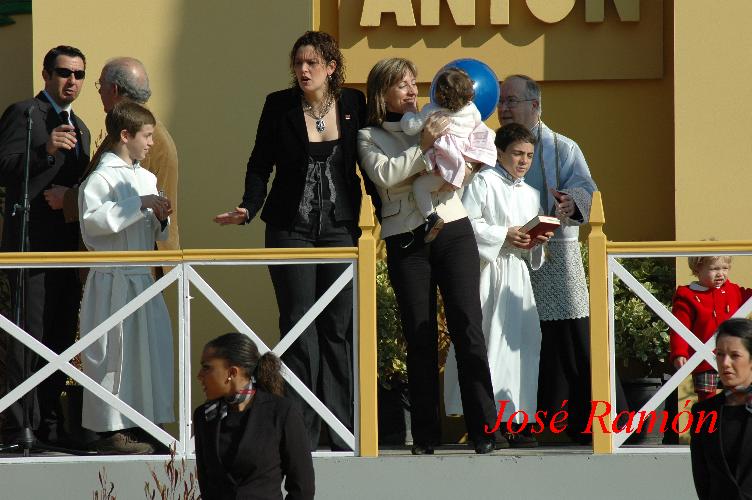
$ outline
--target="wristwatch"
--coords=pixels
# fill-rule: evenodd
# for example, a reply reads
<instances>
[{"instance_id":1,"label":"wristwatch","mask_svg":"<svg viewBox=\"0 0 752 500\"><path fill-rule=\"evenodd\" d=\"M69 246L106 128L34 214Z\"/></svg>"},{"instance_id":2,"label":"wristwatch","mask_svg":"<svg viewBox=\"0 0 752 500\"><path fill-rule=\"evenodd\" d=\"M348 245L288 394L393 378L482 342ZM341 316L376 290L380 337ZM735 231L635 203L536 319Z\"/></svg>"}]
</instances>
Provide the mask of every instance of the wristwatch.
<instances>
[{"instance_id":1,"label":"wristwatch","mask_svg":"<svg viewBox=\"0 0 752 500\"><path fill-rule=\"evenodd\" d=\"M47 154L47 162L48 166L52 166L55 165L56 159L55 161L55 156L50 154Z\"/></svg>"}]
</instances>

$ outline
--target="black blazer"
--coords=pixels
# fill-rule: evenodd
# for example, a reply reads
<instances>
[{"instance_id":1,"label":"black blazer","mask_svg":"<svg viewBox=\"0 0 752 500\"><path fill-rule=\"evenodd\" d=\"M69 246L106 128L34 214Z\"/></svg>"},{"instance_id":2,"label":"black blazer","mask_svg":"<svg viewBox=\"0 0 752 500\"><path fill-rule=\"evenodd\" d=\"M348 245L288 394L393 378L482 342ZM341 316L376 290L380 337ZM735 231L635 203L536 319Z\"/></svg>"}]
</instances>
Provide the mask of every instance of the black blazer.
<instances>
[{"instance_id":1,"label":"black blazer","mask_svg":"<svg viewBox=\"0 0 752 500\"><path fill-rule=\"evenodd\" d=\"M692 410L693 418L691 441L691 456L693 476L697 493L700 500L731 500L752 499L752 413L750 413L742 437L743 441L736 474L732 474L728 467L726 460L723 454L721 437L723 430L721 423L725 400L724 394L720 393L711 399L695 404ZM696 429L700 411L704 411L706 415L713 411L717 413L716 428L715 432L709 432L710 419L706 420L699 433Z\"/></svg>"},{"instance_id":2,"label":"black blazer","mask_svg":"<svg viewBox=\"0 0 752 500\"><path fill-rule=\"evenodd\" d=\"M231 467L227 468L221 463L219 456L219 417L206 421L205 409L211 402L204 403L195 410L193 419L196 449L197 473L203 500L282 500L281 487L282 479L285 475L286 500L309 500L314 498L314 474L308 438L301 414L288 400L259 390L252 401L246 427L238 447L238 452Z\"/></svg>"},{"instance_id":3,"label":"black blazer","mask_svg":"<svg viewBox=\"0 0 752 500\"><path fill-rule=\"evenodd\" d=\"M20 216L12 217L13 204L21 203L27 129L25 112L33 105L32 117L33 121L31 143L29 192L30 206L29 239L31 251L78 251L78 222L66 223L61 210L52 210L44 199L43 191L55 184L71 187L75 185L89 162L90 133L83 121L73 113L71 119L77 129L80 147L79 152L58 150L54 157L54 162L49 162L45 147L51 131L63 123L43 92L34 98L16 103L7 108L0 119L0 185L6 186L6 193L2 245L2 251L17 251L19 247Z\"/></svg>"},{"instance_id":4,"label":"black blazer","mask_svg":"<svg viewBox=\"0 0 752 500\"><path fill-rule=\"evenodd\" d=\"M255 144L247 164L244 196L240 207L248 209L250 219L254 218L263 204L261 219L266 223L283 228L292 227L303 192L309 156L309 144L299 88L290 88L269 94L266 99L259 122ZM343 213L340 207L335 205L335 217L337 221L350 220L357 224L361 199L361 185L355 169L357 157L356 143L358 130L365 125L366 115L365 97L360 91L343 87L337 102L346 190L349 195L353 213ZM270 174L276 166L275 177L267 197L267 186Z\"/></svg>"}]
</instances>

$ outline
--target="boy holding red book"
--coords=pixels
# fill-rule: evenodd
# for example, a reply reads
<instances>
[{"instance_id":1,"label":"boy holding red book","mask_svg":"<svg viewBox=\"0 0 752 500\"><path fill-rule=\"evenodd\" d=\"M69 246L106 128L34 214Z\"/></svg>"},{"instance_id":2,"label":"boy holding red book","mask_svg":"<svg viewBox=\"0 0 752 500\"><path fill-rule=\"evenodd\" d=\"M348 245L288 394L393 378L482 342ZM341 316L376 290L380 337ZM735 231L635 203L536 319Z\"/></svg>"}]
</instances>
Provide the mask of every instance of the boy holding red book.
<instances>
[{"instance_id":1,"label":"boy holding red book","mask_svg":"<svg viewBox=\"0 0 752 500\"><path fill-rule=\"evenodd\" d=\"M499 165L482 169L467 187L463 196L463 201L473 228L481 260L480 294L483 316L483 331L486 341L493 388L498 410L500 400L509 402L504 406L503 421L509 423L506 435L511 447L526 447L537 446L537 442L524 428L522 415L518 413L513 421L508 422L513 413L521 411L534 416L536 408L541 331L528 269L528 261L533 269L538 269L544 262L543 245L531 245L533 238L520 230L523 225L541 213L539 192L525 183L523 179L531 164L536 139L526 127L512 122L498 130L495 140ZM445 372L445 403L447 414L463 414L453 349L448 356ZM534 238L539 243L546 243L553 233L547 232Z\"/></svg>"}]
</instances>

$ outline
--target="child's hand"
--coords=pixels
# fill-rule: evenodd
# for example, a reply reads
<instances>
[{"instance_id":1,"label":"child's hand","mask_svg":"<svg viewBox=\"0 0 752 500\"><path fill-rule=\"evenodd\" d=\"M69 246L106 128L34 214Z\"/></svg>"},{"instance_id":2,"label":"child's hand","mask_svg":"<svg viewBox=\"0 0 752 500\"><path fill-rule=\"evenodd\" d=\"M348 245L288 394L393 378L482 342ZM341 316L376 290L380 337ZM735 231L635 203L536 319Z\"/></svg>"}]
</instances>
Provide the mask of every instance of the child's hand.
<instances>
[{"instance_id":1,"label":"child's hand","mask_svg":"<svg viewBox=\"0 0 752 500\"><path fill-rule=\"evenodd\" d=\"M519 230L521 226L513 226L508 229L506 240L509 244L518 248L525 249L529 246L531 239L529 235L525 233L520 232Z\"/></svg>"},{"instance_id":2,"label":"child's hand","mask_svg":"<svg viewBox=\"0 0 752 500\"><path fill-rule=\"evenodd\" d=\"M687 362L687 358L682 356L678 356L680 357L675 358L673 362L673 364L676 370L680 369Z\"/></svg>"},{"instance_id":3,"label":"child's hand","mask_svg":"<svg viewBox=\"0 0 752 500\"><path fill-rule=\"evenodd\" d=\"M170 200L165 197L152 194L150 195L141 196L141 206L145 209L151 209L158 220L162 221L166 219L172 212L171 204Z\"/></svg>"},{"instance_id":4,"label":"child's hand","mask_svg":"<svg viewBox=\"0 0 752 500\"><path fill-rule=\"evenodd\" d=\"M552 238L554 234L553 232L547 232L540 235L536 236L536 240L537 244L543 244L548 242L550 238Z\"/></svg>"}]
</instances>

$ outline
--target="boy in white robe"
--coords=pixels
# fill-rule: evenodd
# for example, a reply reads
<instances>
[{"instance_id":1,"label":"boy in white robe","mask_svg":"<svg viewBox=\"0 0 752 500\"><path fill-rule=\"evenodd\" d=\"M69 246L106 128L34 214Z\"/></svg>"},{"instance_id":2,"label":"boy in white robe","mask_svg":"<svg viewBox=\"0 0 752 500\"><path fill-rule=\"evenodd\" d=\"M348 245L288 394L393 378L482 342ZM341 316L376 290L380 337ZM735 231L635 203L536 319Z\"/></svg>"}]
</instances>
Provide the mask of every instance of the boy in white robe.
<instances>
[{"instance_id":1,"label":"boy in white robe","mask_svg":"<svg viewBox=\"0 0 752 500\"><path fill-rule=\"evenodd\" d=\"M156 239L166 240L171 205L168 199L158 195L156 176L138 165L151 147L155 118L149 110L136 103L123 101L106 115L107 140L113 145L101 157L96 169L85 180L79 190L80 223L83 241L90 251L154 250ZM174 421L173 406L173 357L172 332L168 312L161 293L157 295L82 352L83 372L143 415L158 424ZM149 267L93 267L88 274L81 308L80 331L84 336L154 283ZM89 391L84 391L82 425L101 434L94 446L98 452L121 454L146 454L155 451L149 439L133 422Z\"/></svg>"},{"instance_id":2,"label":"boy in white robe","mask_svg":"<svg viewBox=\"0 0 752 500\"><path fill-rule=\"evenodd\" d=\"M544 259L543 245L553 233L547 233L536 238L535 246L529 249L531 237L518 229L541 212L538 191L524 183L524 178L533 158L535 139L526 127L513 123L498 130L495 141L500 165L485 168L478 173L463 194L463 201L474 230L481 260L480 294L483 316L483 331L486 341L493 388L498 410L502 418L501 430L509 441L511 447L535 447L537 442L530 433L530 424L535 422L541 331L529 274L527 260L533 269L540 268ZM446 362L444 385L446 414L463 414L458 381L456 361L452 347ZM514 412L526 412L530 422L524 429L522 424L527 421L522 414Z\"/></svg>"}]
</instances>

